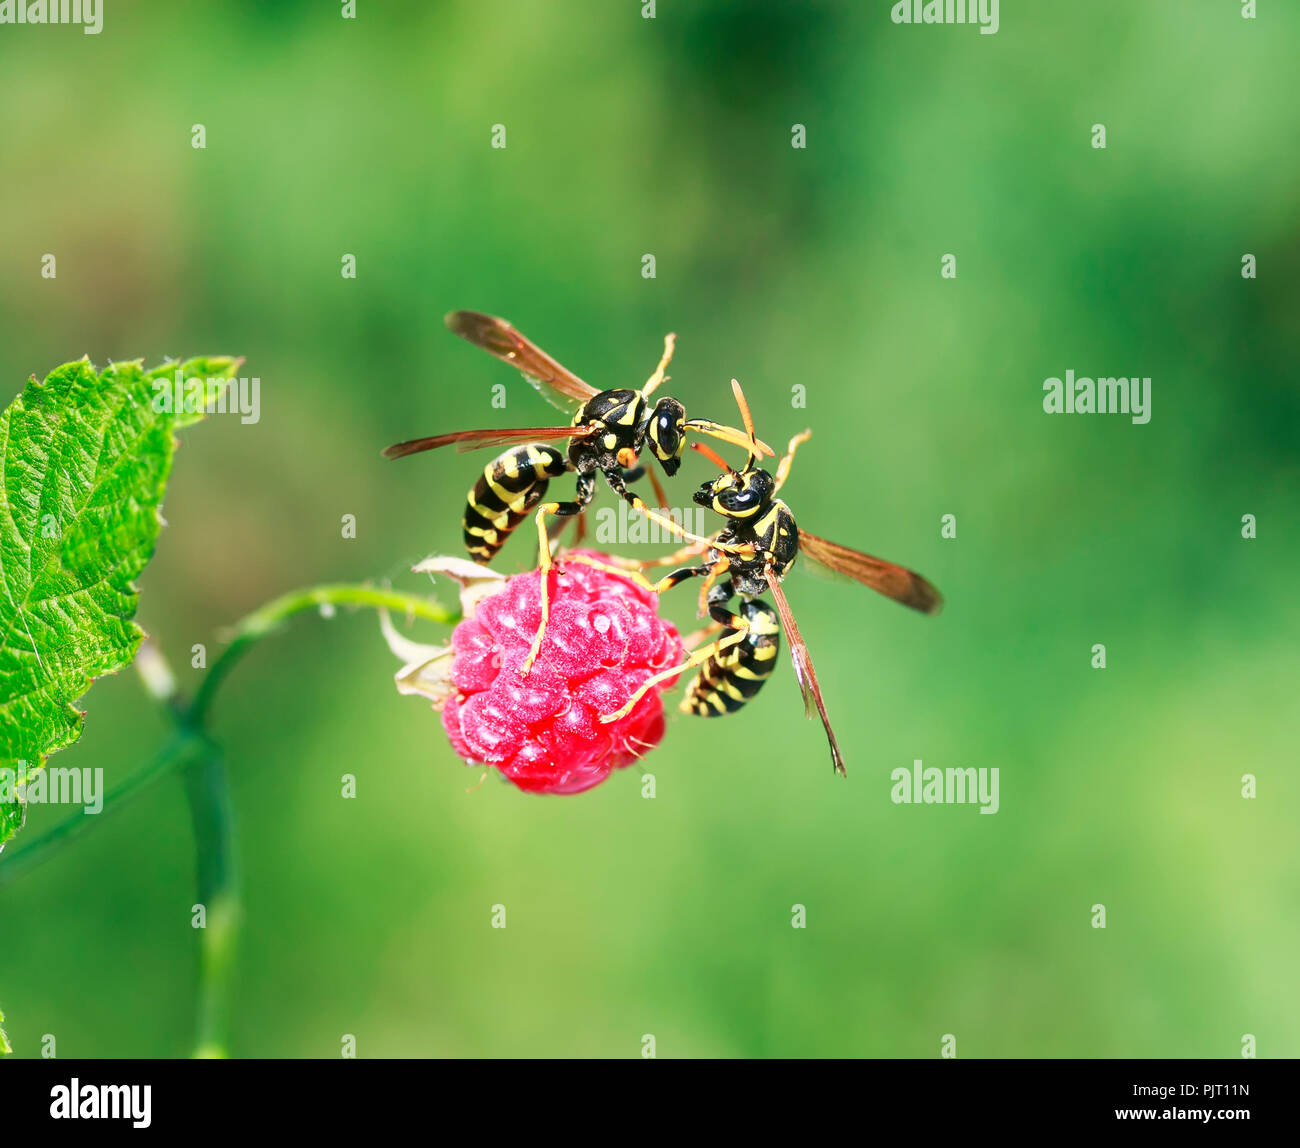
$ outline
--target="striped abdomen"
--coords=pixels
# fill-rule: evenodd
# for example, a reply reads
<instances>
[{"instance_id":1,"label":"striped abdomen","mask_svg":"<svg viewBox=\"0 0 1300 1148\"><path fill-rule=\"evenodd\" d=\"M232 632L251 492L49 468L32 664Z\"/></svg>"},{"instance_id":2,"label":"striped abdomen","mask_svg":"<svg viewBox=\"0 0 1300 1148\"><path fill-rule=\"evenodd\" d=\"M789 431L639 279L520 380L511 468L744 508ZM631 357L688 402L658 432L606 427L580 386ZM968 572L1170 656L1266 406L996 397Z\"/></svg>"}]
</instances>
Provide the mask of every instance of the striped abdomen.
<instances>
[{"instance_id":1,"label":"striped abdomen","mask_svg":"<svg viewBox=\"0 0 1300 1148\"><path fill-rule=\"evenodd\" d=\"M532 444L509 449L487 465L469 494L462 522L465 544L472 561L486 565L494 558L511 533L545 494L549 480L564 474L569 465L564 455L546 444Z\"/></svg>"},{"instance_id":2,"label":"striped abdomen","mask_svg":"<svg viewBox=\"0 0 1300 1148\"><path fill-rule=\"evenodd\" d=\"M751 600L742 604L739 613L749 623L746 635L740 642L712 655L703 663L700 673L691 681L680 707L682 711L702 716L718 716L738 710L756 694L775 668L780 645L780 625L777 613L763 600ZM736 633L735 629L725 628L719 636L720 641Z\"/></svg>"}]
</instances>

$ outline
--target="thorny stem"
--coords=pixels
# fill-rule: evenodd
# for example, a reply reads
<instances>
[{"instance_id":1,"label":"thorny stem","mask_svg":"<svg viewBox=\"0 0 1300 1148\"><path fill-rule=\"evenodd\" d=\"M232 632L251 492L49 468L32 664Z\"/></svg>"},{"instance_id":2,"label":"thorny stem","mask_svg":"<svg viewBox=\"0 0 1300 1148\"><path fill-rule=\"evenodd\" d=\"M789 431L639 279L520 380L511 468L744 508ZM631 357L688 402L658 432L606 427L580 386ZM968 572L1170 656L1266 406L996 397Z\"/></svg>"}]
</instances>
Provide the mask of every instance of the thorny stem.
<instances>
[{"instance_id":1,"label":"thorny stem","mask_svg":"<svg viewBox=\"0 0 1300 1148\"><path fill-rule=\"evenodd\" d=\"M151 761L105 795L104 806L116 808L156 779L184 765L186 790L196 844L198 905L202 905L206 920L200 934L198 1032L194 1057L224 1058L229 1016L229 993L242 910L232 805L224 760L204 729L218 687L249 648L295 614L324 606L347 605L388 609L446 624L457 622L461 615L426 598L366 586L335 584L289 592L254 611L234 627L231 641L214 662L189 705L176 690L174 680L158 652L145 647L136 662L147 689L169 712L176 726L173 736ZM0 887L41 863L61 844L83 832L93 821L81 815L62 822L0 867Z\"/></svg>"}]
</instances>

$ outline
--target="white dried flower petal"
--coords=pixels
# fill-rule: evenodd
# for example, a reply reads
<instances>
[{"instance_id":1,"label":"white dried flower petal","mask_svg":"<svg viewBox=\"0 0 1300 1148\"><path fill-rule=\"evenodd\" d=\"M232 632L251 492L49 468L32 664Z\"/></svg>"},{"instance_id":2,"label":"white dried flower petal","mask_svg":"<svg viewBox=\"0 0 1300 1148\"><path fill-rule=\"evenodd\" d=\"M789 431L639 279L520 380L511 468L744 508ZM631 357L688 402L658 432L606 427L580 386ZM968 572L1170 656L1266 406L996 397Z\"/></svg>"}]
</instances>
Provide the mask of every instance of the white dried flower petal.
<instances>
[{"instance_id":1,"label":"white dried flower petal","mask_svg":"<svg viewBox=\"0 0 1300 1148\"><path fill-rule=\"evenodd\" d=\"M404 664L394 676L398 691L403 694L416 694L430 699L435 709L440 710L455 690L451 677L454 652L452 647L415 642L399 633L392 624L388 611L380 610L381 629L391 650ZM462 558L435 555L427 558L412 569L416 573L441 574L459 583L462 615L467 619L472 617L479 602L503 588L507 576Z\"/></svg>"},{"instance_id":2,"label":"white dried flower petal","mask_svg":"<svg viewBox=\"0 0 1300 1148\"><path fill-rule=\"evenodd\" d=\"M479 602L502 588L507 576L462 558L436 555L425 559L412 569L418 573L443 574L459 583L462 614L466 620L472 617Z\"/></svg>"},{"instance_id":3,"label":"white dried flower petal","mask_svg":"<svg viewBox=\"0 0 1300 1148\"><path fill-rule=\"evenodd\" d=\"M398 633L392 624L387 610L380 610L381 628L391 651L405 663L393 677L400 694L419 694L431 700L435 709L440 709L454 689L451 679L453 651L451 646L438 646L415 642Z\"/></svg>"}]
</instances>

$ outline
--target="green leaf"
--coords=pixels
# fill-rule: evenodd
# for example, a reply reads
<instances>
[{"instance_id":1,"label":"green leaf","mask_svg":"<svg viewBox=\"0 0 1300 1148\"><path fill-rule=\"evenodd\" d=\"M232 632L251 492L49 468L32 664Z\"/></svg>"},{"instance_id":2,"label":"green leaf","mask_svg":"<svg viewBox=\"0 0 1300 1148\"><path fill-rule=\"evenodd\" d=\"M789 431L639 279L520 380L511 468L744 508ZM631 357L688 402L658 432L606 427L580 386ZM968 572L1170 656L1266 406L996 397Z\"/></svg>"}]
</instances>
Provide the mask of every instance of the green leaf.
<instances>
[{"instance_id":1,"label":"green leaf","mask_svg":"<svg viewBox=\"0 0 1300 1148\"><path fill-rule=\"evenodd\" d=\"M182 379L227 380L243 360L203 358L144 370L140 361L112 364L100 373L85 359L56 368L42 383L33 378L0 418L0 847L21 827L25 809L14 782L34 775L50 752L69 746L80 735L83 715L73 705L95 678L128 666L144 634L133 621L139 594L132 583L152 556L161 523L159 511L176 444L173 430L202 418L208 404L196 400L175 409L173 380L179 367ZM205 384L203 396L210 399L224 383Z\"/></svg>"}]
</instances>

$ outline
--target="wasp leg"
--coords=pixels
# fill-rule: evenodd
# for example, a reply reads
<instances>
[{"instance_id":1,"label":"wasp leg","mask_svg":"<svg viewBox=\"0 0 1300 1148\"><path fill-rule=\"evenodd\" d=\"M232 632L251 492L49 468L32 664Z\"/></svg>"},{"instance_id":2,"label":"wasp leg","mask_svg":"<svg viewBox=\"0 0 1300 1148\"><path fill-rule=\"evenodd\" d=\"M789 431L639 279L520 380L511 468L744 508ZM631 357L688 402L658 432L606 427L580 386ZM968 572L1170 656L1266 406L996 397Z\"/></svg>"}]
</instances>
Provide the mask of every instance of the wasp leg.
<instances>
[{"instance_id":1,"label":"wasp leg","mask_svg":"<svg viewBox=\"0 0 1300 1148\"><path fill-rule=\"evenodd\" d=\"M577 515L554 517L548 520L547 534L551 545L552 554L556 551L565 532L571 523L575 526L572 546L577 547L582 544L587 534L588 520L586 512ZM540 564L540 553L537 560Z\"/></svg>"},{"instance_id":2,"label":"wasp leg","mask_svg":"<svg viewBox=\"0 0 1300 1148\"><path fill-rule=\"evenodd\" d=\"M620 474L607 472L606 477L612 490L626 501L634 508L672 535L702 548L711 547L740 556L753 557L755 550L752 544L731 545L731 544L719 545L716 536L708 538L690 532L670 518L652 509L637 495L625 487Z\"/></svg>"},{"instance_id":3,"label":"wasp leg","mask_svg":"<svg viewBox=\"0 0 1300 1148\"><path fill-rule=\"evenodd\" d=\"M602 723L609 723L617 720L629 713L646 694L661 683L672 679L694 667L703 664L730 647L736 645L745 639L749 624L740 616L730 615L739 626L731 626L733 632L726 637L716 640L690 654L682 663L660 672L647 679L620 709L610 714L603 715L598 719Z\"/></svg>"},{"instance_id":4,"label":"wasp leg","mask_svg":"<svg viewBox=\"0 0 1300 1148\"><path fill-rule=\"evenodd\" d=\"M650 479L651 485L654 490L659 507L666 510L668 506L668 497L656 473L653 469L648 469L647 474Z\"/></svg>"},{"instance_id":5,"label":"wasp leg","mask_svg":"<svg viewBox=\"0 0 1300 1148\"><path fill-rule=\"evenodd\" d=\"M682 638L683 647L689 650L694 650L723 629L723 624L713 621L691 634Z\"/></svg>"},{"instance_id":6,"label":"wasp leg","mask_svg":"<svg viewBox=\"0 0 1300 1148\"><path fill-rule=\"evenodd\" d=\"M594 474L579 474L575 502L546 502L537 508L536 521L538 534L541 611L541 621L528 654L520 668L520 676L527 677L540 651L549 617L549 574L553 564L547 525L547 516L565 517L581 515L594 496L595 484Z\"/></svg>"},{"instance_id":7,"label":"wasp leg","mask_svg":"<svg viewBox=\"0 0 1300 1148\"><path fill-rule=\"evenodd\" d=\"M650 376L642 390L643 396L648 396L667 379L665 372L673 356L676 336L673 332L665 336L663 354L654 373Z\"/></svg>"},{"instance_id":8,"label":"wasp leg","mask_svg":"<svg viewBox=\"0 0 1300 1148\"><path fill-rule=\"evenodd\" d=\"M707 717L723 715L737 711L753 698L774 671L779 650L781 629L778 615L765 601L754 599L744 603L739 609L746 624L744 640L725 653L718 653L708 659L697 676L690 683L678 708L683 712ZM730 625L724 633L724 640L735 631ZM720 594L714 600L720 606Z\"/></svg>"},{"instance_id":9,"label":"wasp leg","mask_svg":"<svg viewBox=\"0 0 1300 1148\"><path fill-rule=\"evenodd\" d=\"M639 463L635 467L624 469L622 477L624 484L635 483L644 477L648 477L654 490L659 508L667 508L669 501L655 470L643 463Z\"/></svg>"},{"instance_id":10,"label":"wasp leg","mask_svg":"<svg viewBox=\"0 0 1300 1148\"><path fill-rule=\"evenodd\" d=\"M581 546L587 534L587 514L582 514L572 516L553 518L548 522L548 535L553 553L560 547L561 539L571 523L575 526L573 537L570 545L575 548Z\"/></svg>"},{"instance_id":11,"label":"wasp leg","mask_svg":"<svg viewBox=\"0 0 1300 1148\"><path fill-rule=\"evenodd\" d=\"M651 593L659 594L693 577L707 576L713 569L713 565L706 564L699 566L685 567L668 574L657 582L653 582L638 570L625 568L601 562L584 555L570 555L564 560L568 563L583 564L610 574L621 576Z\"/></svg>"},{"instance_id":12,"label":"wasp leg","mask_svg":"<svg viewBox=\"0 0 1300 1148\"><path fill-rule=\"evenodd\" d=\"M709 548L703 544L693 543L672 553L651 559L637 560L624 558L620 556L610 556L613 564L625 570L643 570L655 567L679 564L689 559L701 556Z\"/></svg>"},{"instance_id":13,"label":"wasp leg","mask_svg":"<svg viewBox=\"0 0 1300 1148\"><path fill-rule=\"evenodd\" d=\"M779 491L788 478L796 452L799 446L810 438L812 433L810 429L806 430L792 437L788 444L786 453L779 462L775 478L774 493Z\"/></svg>"},{"instance_id":14,"label":"wasp leg","mask_svg":"<svg viewBox=\"0 0 1300 1148\"><path fill-rule=\"evenodd\" d=\"M571 522L582 523L586 515L552 518L548 521L547 532L550 548L553 553L559 544L561 538ZM541 561L540 550L537 556L538 565Z\"/></svg>"},{"instance_id":15,"label":"wasp leg","mask_svg":"<svg viewBox=\"0 0 1300 1148\"><path fill-rule=\"evenodd\" d=\"M730 567L730 559L724 555L710 570L701 588L699 598L698 617L703 617L707 612L717 619L717 615L713 608L715 592L713 588L717 577L727 571ZM718 600L726 602L733 594L729 591ZM728 582L722 585L729 587L732 583Z\"/></svg>"},{"instance_id":16,"label":"wasp leg","mask_svg":"<svg viewBox=\"0 0 1300 1148\"><path fill-rule=\"evenodd\" d=\"M709 612L715 626L726 629L724 636L695 650L681 663L650 677L617 712L600 716L601 723L609 723L626 715L652 688L681 674L695 666L718 666L729 672L742 661L737 657L723 659L721 654L747 640L750 645L761 645L775 623L775 614L769 624L760 611L746 605L746 614L758 616L760 633L757 640L750 641L752 626L749 617L734 613L725 605L735 594L733 582L729 579L717 585L711 592ZM695 573L709 570L711 579L723 571L714 568L694 568ZM695 682L688 696L696 697ZM742 695L738 703L742 705L749 695ZM768 660L775 656L774 652L763 656ZM733 687L729 693L739 694L740 690Z\"/></svg>"}]
</instances>

